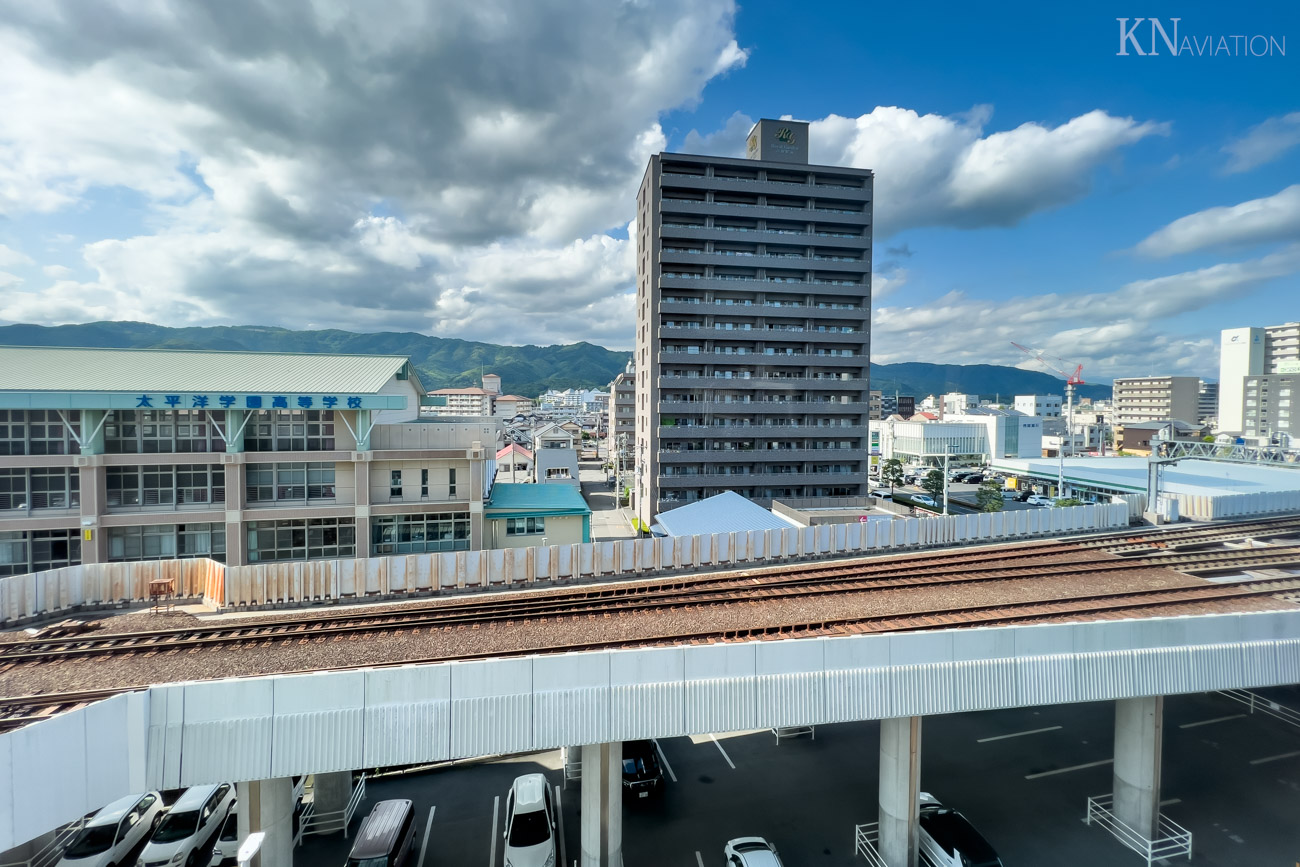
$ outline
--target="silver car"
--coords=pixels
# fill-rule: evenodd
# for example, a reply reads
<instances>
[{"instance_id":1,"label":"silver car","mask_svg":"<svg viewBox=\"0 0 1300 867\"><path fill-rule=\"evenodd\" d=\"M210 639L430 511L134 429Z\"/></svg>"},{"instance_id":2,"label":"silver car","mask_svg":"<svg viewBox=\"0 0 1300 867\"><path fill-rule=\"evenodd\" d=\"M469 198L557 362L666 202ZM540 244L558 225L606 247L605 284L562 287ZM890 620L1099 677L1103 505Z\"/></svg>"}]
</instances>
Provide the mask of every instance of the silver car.
<instances>
[{"instance_id":1,"label":"silver car","mask_svg":"<svg viewBox=\"0 0 1300 867\"><path fill-rule=\"evenodd\" d=\"M761 837L744 837L728 841L723 851L727 867L782 867L782 863L773 845Z\"/></svg>"}]
</instances>

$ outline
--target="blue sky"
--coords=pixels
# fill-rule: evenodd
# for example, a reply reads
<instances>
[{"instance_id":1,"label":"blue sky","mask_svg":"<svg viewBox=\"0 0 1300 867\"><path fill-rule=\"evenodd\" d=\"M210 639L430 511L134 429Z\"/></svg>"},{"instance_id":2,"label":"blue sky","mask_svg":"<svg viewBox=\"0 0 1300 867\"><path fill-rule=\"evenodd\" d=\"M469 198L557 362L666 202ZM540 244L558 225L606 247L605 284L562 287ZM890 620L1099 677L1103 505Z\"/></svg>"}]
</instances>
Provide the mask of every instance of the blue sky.
<instances>
[{"instance_id":1,"label":"blue sky","mask_svg":"<svg viewBox=\"0 0 1300 867\"><path fill-rule=\"evenodd\" d=\"M13 96L0 119L0 321L67 322L131 318L173 325L245 324L409 331L504 343L593 341L619 350L631 346L633 253L626 230L644 160L657 149L735 152L753 118L788 115L812 122L813 157L877 170L873 355L877 360L1022 364L1011 339L1084 363L1089 379L1159 372L1215 376L1218 329L1300 319L1300 122L1300 13L1292 3L999 4L994 12L961 4L777 3L675 0L652 4L573 0L556 9L514 0L439 0L365 18L348 5L240 1L207 9L172 4L101 6L95 19L62 2L0 9L0 87ZM1228 43L1237 53L1136 56L1154 37L1140 24L1122 57L1119 18L1154 17L1182 44ZM1251 56L1232 35L1287 41L1287 56Z\"/></svg>"}]
</instances>

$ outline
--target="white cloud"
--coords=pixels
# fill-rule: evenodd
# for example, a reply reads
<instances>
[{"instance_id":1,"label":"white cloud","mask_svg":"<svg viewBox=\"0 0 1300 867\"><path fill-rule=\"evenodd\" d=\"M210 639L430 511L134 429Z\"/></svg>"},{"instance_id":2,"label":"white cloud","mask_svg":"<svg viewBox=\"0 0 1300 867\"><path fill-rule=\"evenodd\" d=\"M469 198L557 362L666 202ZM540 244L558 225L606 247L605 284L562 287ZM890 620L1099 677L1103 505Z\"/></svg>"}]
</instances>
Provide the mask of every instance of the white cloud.
<instances>
[{"instance_id":1,"label":"white cloud","mask_svg":"<svg viewBox=\"0 0 1300 867\"><path fill-rule=\"evenodd\" d=\"M921 115L910 109L881 106L857 118L833 116L814 122L809 136L813 163L850 165L876 170L876 238L883 238L907 228L942 225L966 228L1014 225L1033 213L1062 205L1087 195L1093 171L1123 148L1149 136L1168 134L1168 124L1115 117L1096 109L1053 128L1030 122L1011 130L984 134L992 109L982 105L963 116Z\"/></svg>"},{"instance_id":2,"label":"white cloud","mask_svg":"<svg viewBox=\"0 0 1300 867\"><path fill-rule=\"evenodd\" d=\"M1243 202L1234 206L1210 208L1181 218L1153 233L1137 245L1136 250L1147 257L1163 257L1192 252L1208 248L1240 246L1300 238L1300 184L1289 187L1272 196Z\"/></svg>"},{"instance_id":3,"label":"white cloud","mask_svg":"<svg viewBox=\"0 0 1300 867\"><path fill-rule=\"evenodd\" d=\"M26 265L31 265L35 263L31 258L21 252L0 244L0 267L6 267Z\"/></svg>"},{"instance_id":4,"label":"white cloud","mask_svg":"<svg viewBox=\"0 0 1300 867\"><path fill-rule=\"evenodd\" d=\"M11 273L0 271L0 288L6 288L18 285L24 282L22 278Z\"/></svg>"},{"instance_id":5,"label":"white cloud","mask_svg":"<svg viewBox=\"0 0 1300 867\"><path fill-rule=\"evenodd\" d=\"M898 306L877 306L873 315L872 360L885 363L918 359L918 346L924 346L925 357L952 363L998 363L1037 369L1024 363L1010 341L1048 347L1053 354L1085 364L1084 376L1104 379L1137 371L1207 375L1217 367L1216 340L1203 335L1183 337L1163 333L1164 320L1219 304L1238 303L1265 282L1300 273L1299 243L1268 256L1128 283L1116 290L1068 295L1048 294L989 300L955 291L924 305L906 306L905 293L896 297Z\"/></svg>"},{"instance_id":6,"label":"white cloud","mask_svg":"<svg viewBox=\"0 0 1300 867\"><path fill-rule=\"evenodd\" d=\"M1230 142L1221 149L1231 156L1223 170L1228 174L1244 172L1273 161L1292 148L1300 144L1300 112L1293 112L1282 116L1271 118L1253 127L1242 137Z\"/></svg>"},{"instance_id":7,"label":"white cloud","mask_svg":"<svg viewBox=\"0 0 1300 867\"><path fill-rule=\"evenodd\" d=\"M53 265L43 266L42 271L46 276L56 279L64 279L70 277L74 273L72 269L62 265Z\"/></svg>"}]
</instances>

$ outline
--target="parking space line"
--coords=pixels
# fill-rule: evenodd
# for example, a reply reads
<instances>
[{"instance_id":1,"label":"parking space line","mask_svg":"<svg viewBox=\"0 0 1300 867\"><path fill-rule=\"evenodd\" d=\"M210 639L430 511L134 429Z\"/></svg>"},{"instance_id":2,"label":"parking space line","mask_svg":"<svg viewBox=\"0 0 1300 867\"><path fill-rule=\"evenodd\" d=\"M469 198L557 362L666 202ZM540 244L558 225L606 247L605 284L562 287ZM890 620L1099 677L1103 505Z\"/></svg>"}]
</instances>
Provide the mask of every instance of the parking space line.
<instances>
[{"instance_id":1,"label":"parking space line","mask_svg":"<svg viewBox=\"0 0 1300 867\"><path fill-rule=\"evenodd\" d=\"M1246 714L1235 714L1204 720L1179 725L1179 729L1186 729L1237 719L1244 718Z\"/></svg>"},{"instance_id":2,"label":"parking space line","mask_svg":"<svg viewBox=\"0 0 1300 867\"><path fill-rule=\"evenodd\" d=\"M1170 799L1162 800L1159 804L1160 807L1164 807L1178 804L1182 803L1181 798L1172 798Z\"/></svg>"},{"instance_id":3,"label":"parking space line","mask_svg":"<svg viewBox=\"0 0 1300 867\"><path fill-rule=\"evenodd\" d=\"M494 796L492 827L491 834L489 867L495 867L495 859L497 844L497 833L500 795Z\"/></svg>"},{"instance_id":4,"label":"parking space line","mask_svg":"<svg viewBox=\"0 0 1300 867\"><path fill-rule=\"evenodd\" d=\"M1053 731L1063 729L1060 725L1053 726L1013 733L977 739L977 743L983 743L1017 737Z\"/></svg>"},{"instance_id":5,"label":"parking space line","mask_svg":"<svg viewBox=\"0 0 1300 867\"><path fill-rule=\"evenodd\" d=\"M1025 780L1031 780L1054 775L1105 765L1113 763L1114 758L1108 758L1103 760L1047 771L1025 775Z\"/></svg>"},{"instance_id":6,"label":"parking space line","mask_svg":"<svg viewBox=\"0 0 1300 867\"><path fill-rule=\"evenodd\" d=\"M567 855L564 828L564 822L560 788L557 784L554 788L556 804L556 811L558 820L559 842L560 864L567 863Z\"/></svg>"},{"instance_id":7,"label":"parking space line","mask_svg":"<svg viewBox=\"0 0 1300 867\"><path fill-rule=\"evenodd\" d=\"M1278 755L1252 760L1248 763L1251 765L1258 765L1271 762L1290 758L1300 756L1300 751L1294 751Z\"/></svg>"},{"instance_id":8,"label":"parking space line","mask_svg":"<svg viewBox=\"0 0 1300 867\"><path fill-rule=\"evenodd\" d=\"M709 736L724 758L729 766L734 770L736 767L721 744L713 734L710 734Z\"/></svg>"},{"instance_id":9,"label":"parking space line","mask_svg":"<svg viewBox=\"0 0 1300 867\"><path fill-rule=\"evenodd\" d=\"M703 860L700 851L696 849L695 855L697 862L698 867L703 867Z\"/></svg>"},{"instance_id":10,"label":"parking space line","mask_svg":"<svg viewBox=\"0 0 1300 867\"><path fill-rule=\"evenodd\" d=\"M665 753L657 740L654 740L655 747L660 759L672 782L677 782L677 779L673 770L666 757Z\"/></svg>"},{"instance_id":11,"label":"parking space line","mask_svg":"<svg viewBox=\"0 0 1300 867\"><path fill-rule=\"evenodd\" d=\"M436 809L436 805L431 807L426 825L426 831L421 846L419 858L417 863L417 867L423 867L427 850L428 841L430 836L432 823Z\"/></svg>"}]
</instances>

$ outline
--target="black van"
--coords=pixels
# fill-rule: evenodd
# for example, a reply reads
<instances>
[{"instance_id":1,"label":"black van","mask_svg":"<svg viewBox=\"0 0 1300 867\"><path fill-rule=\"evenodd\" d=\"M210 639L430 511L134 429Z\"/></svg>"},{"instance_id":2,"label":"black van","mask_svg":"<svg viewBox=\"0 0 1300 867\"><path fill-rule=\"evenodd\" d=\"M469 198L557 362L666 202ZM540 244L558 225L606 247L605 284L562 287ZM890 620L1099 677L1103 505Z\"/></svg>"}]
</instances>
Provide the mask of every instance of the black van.
<instances>
[{"instance_id":1,"label":"black van","mask_svg":"<svg viewBox=\"0 0 1300 867\"><path fill-rule=\"evenodd\" d=\"M347 867L403 867L414 860L414 813L412 800L386 800L376 804L360 829L347 863Z\"/></svg>"}]
</instances>

